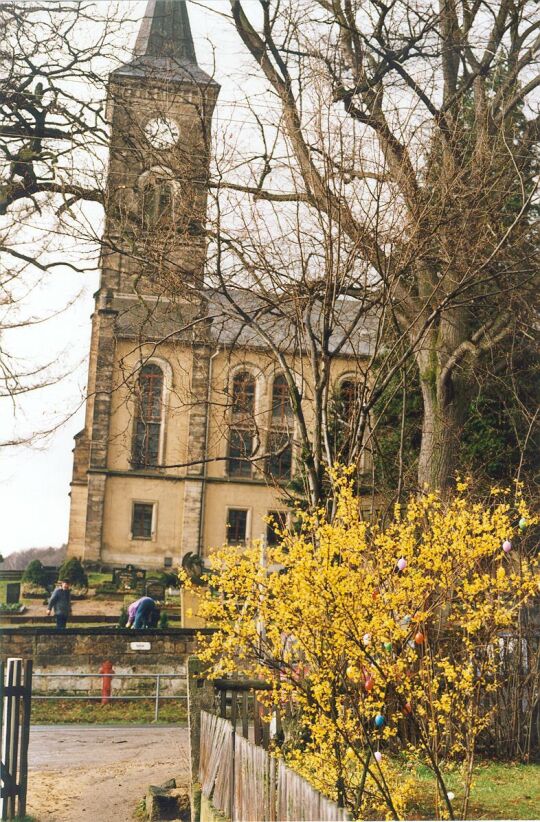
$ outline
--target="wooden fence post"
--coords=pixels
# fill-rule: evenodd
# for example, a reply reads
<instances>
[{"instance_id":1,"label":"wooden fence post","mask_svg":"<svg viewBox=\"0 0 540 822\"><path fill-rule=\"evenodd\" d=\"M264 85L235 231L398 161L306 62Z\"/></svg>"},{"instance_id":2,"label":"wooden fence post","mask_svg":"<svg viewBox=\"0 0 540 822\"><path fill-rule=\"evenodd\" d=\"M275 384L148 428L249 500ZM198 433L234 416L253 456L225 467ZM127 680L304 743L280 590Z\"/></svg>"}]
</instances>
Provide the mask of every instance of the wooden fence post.
<instances>
[{"instance_id":1,"label":"wooden fence post","mask_svg":"<svg viewBox=\"0 0 540 822\"><path fill-rule=\"evenodd\" d=\"M28 751L30 732L31 708L32 684L32 676L33 664L32 660L26 660L24 666L24 689L22 699L22 720L20 746L19 771L19 791L18 816L23 819L26 815L27 788L28 776Z\"/></svg>"},{"instance_id":2,"label":"wooden fence post","mask_svg":"<svg viewBox=\"0 0 540 822\"><path fill-rule=\"evenodd\" d=\"M26 813L28 750L30 723L31 689L32 663L26 660L24 667L24 683L23 679L23 659L8 659L6 675L4 679L4 667L0 665L0 689L2 738L0 768L0 775L2 784L0 798L0 816L2 820L24 817Z\"/></svg>"}]
</instances>

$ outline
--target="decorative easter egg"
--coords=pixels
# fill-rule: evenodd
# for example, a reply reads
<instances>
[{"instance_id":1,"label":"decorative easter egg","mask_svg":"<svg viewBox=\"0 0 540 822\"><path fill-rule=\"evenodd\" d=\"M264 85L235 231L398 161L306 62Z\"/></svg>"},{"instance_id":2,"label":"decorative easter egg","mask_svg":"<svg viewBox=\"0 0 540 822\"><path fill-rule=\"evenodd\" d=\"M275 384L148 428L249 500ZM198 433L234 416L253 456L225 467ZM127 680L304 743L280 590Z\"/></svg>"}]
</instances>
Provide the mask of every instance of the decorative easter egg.
<instances>
[{"instance_id":1,"label":"decorative easter egg","mask_svg":"<svg viewBox=\"0 0 540 822\"><path fill-rule=\"evenodd\" d=\"M447 793L448 800L453 801L455 797L455 795L453 792L449 791Z\"/></svg>"},{"instance_id":2,"label":"decorative easter egg","mask_svg":"<svg viewBox=\"0 0 540 822\"><path fill-rule=\"evenodd\" d=\"M392 650L392 643L390 642L384 642L383 645L384 649L388 652L390 653Z\"/></svg>"},{"instance_id":3,"label":"decorative easter egg","mask_svg":"<svg viewBox=\"0 0 540 822\"><path fill-rule=\"evenodd\" d=\"M347 677L353 681L357 681L359 672L358 669L353 666L349 666L346 671L346 673Z\"/></svg>"},{"instance_id":4,"label":"decorative easter egg","mask_svg":"<svg viewBox=\"0 0 540 822\"><path fill-rule=\"evenodd\" d=\"M364 684L365 690L370 693L373 689L374 685L374 680L372 676L368 676L365 680Z\"/></svg>"},{"instance_id":5,"label":"decorative easter egg","mask_svg":"<svg viewBox=\"0 0 540 822\"><path fill-rule=\"evenodd\" d=\"M371 634L369 633L365 633L362 640L364 645L366 646L370 644L371 640Z\"/></svg>"},{"instance_id":6,"label":"decorative easter egg","mask_svg":"<svg viewBox=\"0 0 540 822\"><path fill-rule=\"evenodd\" d=\"M376 588L372 593L372 599L375 600L379 597L379 592Z\"/></svg>"},{"instance_id":7,"label":"decorative easter egg","mask_svg":"<svg viewBox=\"0 0 540 822\"><path fill-rule=\"evenodd\" d=\"M401 623L405 627L411 623L411 617L408 615L407 615L402 618Z\"/></svg>"},{"instance_id":8,"label":"decorative easter egg","mask_svg":"<svg viewBox=\"0 0 540 822\"><path fill-rule=\"evenodd\" d=\"M412 712L412 706L410 702L409 701L405 703L403 707L403 712L408 715L410 715Z\"/></svg>"},{"instance_id":9,"label":"decorative easter egg","mask_svg":"<svg viewBox=\"0 0 540 822\"><path fill-rule=\"evenodd\" d=\"M503 551L507 553L511 551L512 548L512 544L509 540L505 540L502 545Z\"/></svg>"},{"instance_id":10,"label":"decorative easter egg","mask_svg":"<svg viewBox=\"0 0 540 822\"><path fill-rule=\"evenodd\" d=\"M397 567L399 571L403 571L406 567L407 565L407 561L406 559L402 557L397 562Z\"/></svg>"},{"instance_id":11,"label":"decorative easter egg","mask_svg":"<svg viewBox=\"0 0 540 822\"><path fill-rule=\"evenodd\" d=\"M380 713L376 715L374 719L374 723L377 728L382 728L385 723L385 717L381 714Z\"/></svg>"},{"instance_id":12,"label":"decorative easter egg","mask_svg":"<svg viewBox=\"0 0 540 822\"><path fill-rule=\"evenodd\" d=\"M424 634L420 631L418 631L415 635L414 640L415 644L420 645L424 643L425 639Z\"/></svg>"},{"instance_id":13,"label":"decorative easter egg","mask_svg":"<svg viewBox=\"0 0 540 822\"><path fill-rule=\"evenodd\" d=\"M382 759L383 758L381 753L378 751L377 750L374 754L374 757L377 762L377 763L381 763Z\"/></svg>"},{"instance_id":14,"label":"decorative easter egg","mask_svg":"<svg viewBox=\"0 0 540 822\"><path fill-rule=\"evenodd\" d=\"M521 518L520 519L518 524L521 531L525 530L527 526L527 522L525 518L523 517Z\"/></svg>"}]
</instances>

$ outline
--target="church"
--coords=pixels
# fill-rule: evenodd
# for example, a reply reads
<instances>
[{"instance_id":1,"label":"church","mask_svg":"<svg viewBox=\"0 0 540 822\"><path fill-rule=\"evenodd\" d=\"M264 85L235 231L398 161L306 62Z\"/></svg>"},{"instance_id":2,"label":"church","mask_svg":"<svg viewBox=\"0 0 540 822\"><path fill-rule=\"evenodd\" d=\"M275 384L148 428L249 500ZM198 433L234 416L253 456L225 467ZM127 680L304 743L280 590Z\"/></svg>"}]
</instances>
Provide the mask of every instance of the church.
<instances>
[{"instance_id":1,"label":"church","mask_svg":"<svg viewBox=\"0 0 540 822\"><path fill-rule=\"evenodd\" d=\"M188 552L205 556L215 547L258 539L271 544L276 538L274 524L288 521L287 488L302 471L302 454L297 441L289 384L282 365L285 360L303 382L302 351L282 349L281 358L229 310L226 295L206 285L209 237L206 229L211 158L211 121L221 87L198 66L185 0L149 0L131 61L113 70L109 78L107 112L110 129L110 150L100 267L101 275L92 318L85 424L75 439L68 554L106 566L130 564L148 568L177 568ZM344 345L332 378L345 403L355 389L351 349ZM309 385L300 388L308 426L313 423ZM287 329L269 326L268 335L286 335ZM257 293L241 299L258 300Z\"/></svg>"}]
</instances>

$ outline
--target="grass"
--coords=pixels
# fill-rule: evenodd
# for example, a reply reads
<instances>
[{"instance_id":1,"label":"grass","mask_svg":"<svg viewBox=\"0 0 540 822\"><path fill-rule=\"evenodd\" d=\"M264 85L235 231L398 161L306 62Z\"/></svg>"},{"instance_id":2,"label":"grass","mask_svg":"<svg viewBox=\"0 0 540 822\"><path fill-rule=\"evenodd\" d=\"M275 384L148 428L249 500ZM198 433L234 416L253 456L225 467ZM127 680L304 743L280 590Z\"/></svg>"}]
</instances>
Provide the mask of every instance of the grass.
<instances>
[{"instance_id":1,"label":"grass","mask_svg":"<svg viewBox=\"0 0 540 822\"><path fill-rule=\"evenodd\" d=\"M133 701L114 700L103 706L98 700L84 701L84 699L71 700L59 698L55 699L40 700L34 698L32 702L32 724L115 724L148 723L154 721L155 700L150 698ZM186 699L177 699L160 700L158 723L174 724L187 722L186 705Z\"/></svg>"},{"instance_id":2,"label":"grass","mask_svg":"<svg viewBox=\"0 0 540 822\"><path fill-rule=\"evenodd\" d=\"M88 583L90 588L96 587L98 585L104 582L112 582L112 572L104 573L92 572L88 572Z\"/></svg>"},{"instance_id":3,"label":"grass","mask_svg":"<svg viewBox=\"0 0 540 822\"><path fill-rule=\"evenodd\" d=\"M473 783L467 819L540 819L540 765L530 765L486 762L476 765L474 772ZM427 768L420 766L417 771L419 791L416 803L408 815L408 819L430 819L434 817L435 778ZM447 788L456 794L453 804L457 818L463 795L463 791L459 768L445 773Z\"/></svg>"}]
</instances>

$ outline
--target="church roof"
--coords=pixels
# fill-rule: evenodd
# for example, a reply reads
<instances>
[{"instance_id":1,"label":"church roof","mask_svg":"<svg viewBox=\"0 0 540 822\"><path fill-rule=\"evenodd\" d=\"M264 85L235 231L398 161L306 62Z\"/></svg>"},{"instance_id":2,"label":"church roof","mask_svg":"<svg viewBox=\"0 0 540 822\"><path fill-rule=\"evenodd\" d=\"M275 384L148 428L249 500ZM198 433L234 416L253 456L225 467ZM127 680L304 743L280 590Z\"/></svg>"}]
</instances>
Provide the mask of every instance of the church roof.
<instances>
[{"instance_id":1,"label":"church roof","mask_svg":"<svg viewBox=\"0 0 540 822\"><path fill-rule=\"evenodd\" d=\"M113 306L117 311L116 332L119 337L151 342L162 341L192 343L206 327L208 343L226 348L243 348L269 350L265 335L283 352L300 354L304 341L294 306L273 299L270 304L263 296L239 289L230 294L236 306L232 305L225 295L211 289L204 289L202 303L181 303L124 295L115 297ZM378 321L375 311L365 314L359 313L359 303L355 300L341 299L334 305L333 329L329 344L330 351L338 349L343 356L370 356ZM315 330L322 319L316 306L311 311L311 324ZM252 325L241 316L243 310L249 316L257 316L256 322Z\"/></svg>"},{"instance_id":2,"label":"church roof","mask_svg":"<svg viewBox=\"0 0 540 822\"><path fill-rule=\"evenodd\" d=\"M141 24L135 45L134 59L111 72L113 76L148 77L155 75L157 79L188 83L206 86L219 86L216 82L198 66L188 13L185 0L148 0L146 11Z\"/></svg>"}]
</instances>

